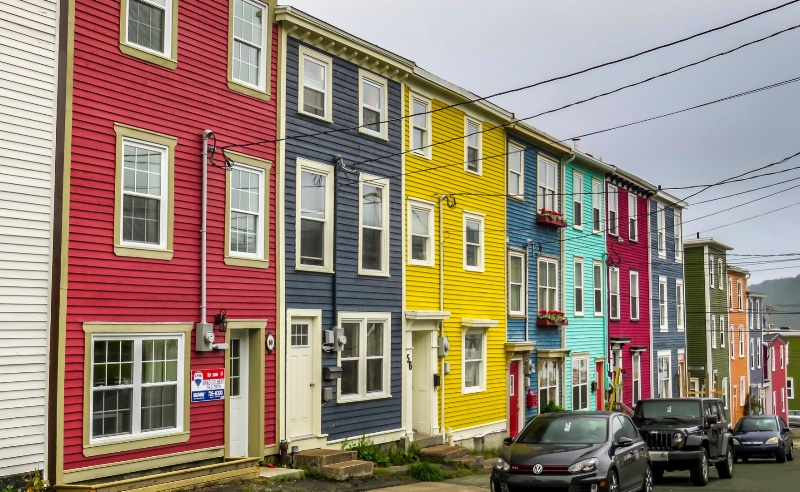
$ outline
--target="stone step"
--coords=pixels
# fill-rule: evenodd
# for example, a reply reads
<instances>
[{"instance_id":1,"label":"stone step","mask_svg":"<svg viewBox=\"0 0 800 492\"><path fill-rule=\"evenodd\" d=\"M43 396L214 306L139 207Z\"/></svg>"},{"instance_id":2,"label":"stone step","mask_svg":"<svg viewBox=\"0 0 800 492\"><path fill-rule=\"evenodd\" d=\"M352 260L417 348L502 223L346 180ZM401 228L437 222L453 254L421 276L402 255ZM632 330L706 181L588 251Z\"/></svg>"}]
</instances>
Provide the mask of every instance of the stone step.
<instances>
[{"instance_id":1,"label":"stone step","mask_svg":"<svg viewBox=\"0 0 800 492\"><path fill-rule=\"evenodd\" d=\"M428 435L419 433L415 433L413 442L417 444L420 449L424 449L442 444L442 436L438 435Z\"/></svg>"},{"instance_id":2,"label":"stone step","mask_svg":"<svg viewBox=\"0 0 800 492\"><path fill-rule=\"evenodd\" d=\"M446 463L459 468L482 468L484 463L484 458L481 456L477 456L467 455L453 459L447 460Z\"/></svg>"},{"instance_id":3,"label":"stone step","mask_svg":"<svg viewBox=\"0 0 800 492\"><path fill-rule=\"evenodd\" d=\"M356 460L357 456L357 451L350 451L323 449L312 449L299 452L294 458L294 467L305 466L315 468L320 468L326 466L349 461Z\"/></svg>"},{"instance_id":4,"label":"stone step","mask_svg":"<svg viewBox=\"0 0 800 492\"><path fill-rule=\"evenodd\" d=\"M445 462L449 460L453 460L467 455L467 449L459 446L451 446L443 444L426 448L421 451L421 455L426 457L432 461L441 462Z\"/></svg>"},{"instance_id":5,"label":"stone step","mask_svg":"<svg viewBox=\"0 0 800 492\"><path fill-rule=\"evenodd\" d=\"M323 466L319 468L320 472L324 474L333 480L342 481L352 478L371 476L374 464L372 462L357 460L348 460L350 461L339 462L334 464Z\"/></svg>"}]
</instances>

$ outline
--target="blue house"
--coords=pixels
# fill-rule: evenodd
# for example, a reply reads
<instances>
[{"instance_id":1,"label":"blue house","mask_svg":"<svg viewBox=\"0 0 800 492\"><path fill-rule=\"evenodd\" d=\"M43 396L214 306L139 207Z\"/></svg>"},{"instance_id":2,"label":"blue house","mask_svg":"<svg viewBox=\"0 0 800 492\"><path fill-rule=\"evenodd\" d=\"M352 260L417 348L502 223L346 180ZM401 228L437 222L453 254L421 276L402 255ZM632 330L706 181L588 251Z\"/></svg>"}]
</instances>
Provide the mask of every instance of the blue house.
<instances>
[{"instance_id":1,"label":"blue house","mask_svg":"<svg viewBox=\"0 0 800 492\"><path fill-rule=\"evenodd\" d=\"M764 330L766 326L765 310L766 300L766 295L759 293L747 291L747 320L749 339L749 366L750 390L748 396L761 404L761 411L766 408L767 389L768 385L764 381L764 351L762 347Z\"/></svg>"},{"instance_id":2,"label":"blue house","mask_svg":"<svg viewBox=\"0 0 800 492\"><path fill-rule=\"evenodd\" d=\"M687 207L686 203L662 191L658 191L649 201L650 285L651 298L652 368L652 397L665 398L684 396L687 378L686 340L686 314L681 211Z\"/></svg>"},{"instance_id":3,"label":"blue house","mask_svg":"<svg viewBox=\"0 0 800 492\"><path fill-rule=\"evenodd\" d=\"M278 151L282 175L278 214L284 237L280 300L281 370L280 381L279 436L301 450L340 445L339 441L364 435L373 436L376 442L394 441L406 435L402 428L402 320L402 135L400 75L411 71L411 62L354 38L295 9L280 7L275 15L286 34L281 46L286 81L280 86L282 144Z\"/></svg>"}]
</instances>

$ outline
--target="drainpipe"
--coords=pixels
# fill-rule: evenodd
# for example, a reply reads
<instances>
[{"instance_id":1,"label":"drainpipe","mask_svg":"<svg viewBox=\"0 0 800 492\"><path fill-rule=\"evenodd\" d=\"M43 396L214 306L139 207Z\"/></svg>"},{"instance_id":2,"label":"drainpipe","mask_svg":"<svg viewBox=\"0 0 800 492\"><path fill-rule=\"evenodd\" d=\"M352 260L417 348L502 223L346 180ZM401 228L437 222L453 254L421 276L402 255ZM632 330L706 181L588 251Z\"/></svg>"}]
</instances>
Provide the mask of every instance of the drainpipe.
<instances>
[{"instance_id":1,"label":"drainpipe","mask_svg":"<svg viewBox=\"0 0 800 492\"><path fill-rule=\"evenodd\" d=\"M530 256L534 255L532 247L535 245L535 241L531 239L526 241L526 252L525 275L526 282L525 283L525 300L526 304L525 309L526 314L525 319L525 341L530 342L529 331L529 325L530 311L528 301L529 297L527 289L530 277Z\"/></svg>"},{"instance_id":2,"label":"drainpipe","mask_svg":"<svg viewBox=\"0 0 800 492\"><path fill-rule=\"evenodd\" d=\"M561 308L566 315L567 310L565 305L566 291L565 281L566 279L566 227L560 229L559 233L560 239L560 286ZM561 171L560 187L561 197L561 209L562 213L566 211L566 199L565 195L566 187L566 166L577 157L574 151L566 160L562 162ZM565 349L567 345L566 340L567 327L560 327L561 337L561 348ZM567 380L566 354L564 355L564 362L562 365L562 382ZM562 391L561 400L561 406L566 408L567 395L567 391Z\"/></svg>"},{"instance_id":3,"label":"drainpipe","mask_svg":"<svg viewBox=\"0 0 800 492\"><path fill-rule=\"evenodd\" d=\"M439 215L438 219L439 225L439 308L440 312L444 312L444 258L443 237L443 205L444 195L439 195L438 200ZM441 401L440 406L440 432L444 440L445 432L445 386L444 357L442 357L440 368L440 384L439 388ZM439 326L439 331L440 341L444 336L444 321L440 319Z\"/></svg>"},{"instance_id":4,"label":"drainpipe","mask_svg":"<svg viewBox=\"0 0 800 492\"><path fill-rule=\"evenodd\" d=\"M202 150L202 180L201 203L201 279L200 319L200 323L207 323L207 213L208 191L208 143L209 137L214 133L210 130L203 131Z\"/></svg>"}]
</instances>

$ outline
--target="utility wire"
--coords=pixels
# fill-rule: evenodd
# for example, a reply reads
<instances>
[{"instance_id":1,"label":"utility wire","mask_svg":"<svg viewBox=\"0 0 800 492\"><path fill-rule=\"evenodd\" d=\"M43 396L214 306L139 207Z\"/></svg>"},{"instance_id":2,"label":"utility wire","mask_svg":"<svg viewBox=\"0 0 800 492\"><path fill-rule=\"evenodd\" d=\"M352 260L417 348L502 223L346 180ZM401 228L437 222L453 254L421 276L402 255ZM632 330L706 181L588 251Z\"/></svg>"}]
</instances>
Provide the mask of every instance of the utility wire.
<instances>
[{"instance_id":1,"label":"utility wire","mask_svg":"<svg viewBox=\"0 0 800 492\"><path fill-rule=\"evenodd\" d=\"M800 202L795 202L795 203L762 213L732 222L722 225L701 231L702 233L708 232L740 223L747 221L770 214L777 212L782 211L795 206L800 205Z\"/></svg>"}]
</instances>

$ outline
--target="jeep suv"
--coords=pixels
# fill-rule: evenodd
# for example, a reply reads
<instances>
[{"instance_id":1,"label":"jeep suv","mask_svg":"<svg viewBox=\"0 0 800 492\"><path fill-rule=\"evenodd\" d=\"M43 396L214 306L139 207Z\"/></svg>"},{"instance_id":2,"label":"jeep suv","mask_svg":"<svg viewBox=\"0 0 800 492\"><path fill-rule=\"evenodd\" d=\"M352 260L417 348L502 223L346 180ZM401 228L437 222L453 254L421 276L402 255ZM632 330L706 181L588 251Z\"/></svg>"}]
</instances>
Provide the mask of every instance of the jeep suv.
<instances>
[{"instance_id":1,"label":"jeep suv","mask_svg":"<svg viewBox=\"0 0 800 492\"><path fill-rule=\"evenodd\" d=\"M722 400L714 398L680 398L678 399L649 399L639 401L635 407L634 421L647 445L655 479L660 479L665 471L690 470L692 484L700 486L706 485L709 477L709 465L715 465L720 478L732 479L734 462L731 436L726 419Z\"/></svg>"}]
</instances>

